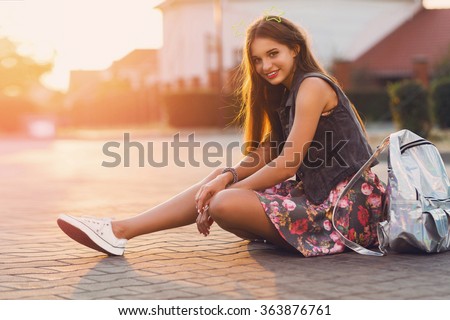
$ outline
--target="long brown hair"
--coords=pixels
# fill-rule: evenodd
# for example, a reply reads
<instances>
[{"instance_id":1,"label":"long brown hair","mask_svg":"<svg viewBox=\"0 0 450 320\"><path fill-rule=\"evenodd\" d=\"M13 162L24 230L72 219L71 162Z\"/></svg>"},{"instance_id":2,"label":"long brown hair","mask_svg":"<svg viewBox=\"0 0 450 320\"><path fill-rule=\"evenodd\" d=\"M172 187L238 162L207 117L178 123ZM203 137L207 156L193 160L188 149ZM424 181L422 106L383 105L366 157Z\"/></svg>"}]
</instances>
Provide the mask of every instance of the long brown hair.
<instances>
[{"instance_id":1,"label":"long brown hair","mask_svg":"<svg viewBox=\"0 0 450 320\"><path fill-rule=\"evenodd\" d=\"M255 38L269 38L281 44L285 45L292 50L301 49L295 58L294 66L304 73L314 72L318 72L327 76L335 83L339 85L336 79L327 73L314 56L311 51L309 41L305 31L287 19L273 16L264 16L253 22L248 28L246 34L245 43L243 49L243 58L241 64L239 65L237 74L239 86L235 92L240 98L242 103L240 111L235 120L242 124L244 131L244 140L250 149L257 147L261 142L266 141L271 133L277 135L280 129L276 117L275 108L279 106L283 92L285 88L282 84L272 85L265 80L256 72L255 67L251 58L251 46ZM354 106L352 106L364 131L364 126ZM250 150L246 149L244 153L247 154Z\"/></svg>"}]
</instances>

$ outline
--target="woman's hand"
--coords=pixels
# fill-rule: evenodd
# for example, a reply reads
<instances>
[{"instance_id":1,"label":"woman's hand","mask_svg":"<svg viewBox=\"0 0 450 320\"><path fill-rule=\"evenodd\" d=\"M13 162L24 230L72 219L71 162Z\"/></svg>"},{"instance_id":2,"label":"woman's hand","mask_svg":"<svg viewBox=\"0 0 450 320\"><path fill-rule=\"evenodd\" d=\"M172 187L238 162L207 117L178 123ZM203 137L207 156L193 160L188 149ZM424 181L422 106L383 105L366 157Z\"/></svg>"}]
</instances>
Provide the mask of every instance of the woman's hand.
<instances>
[{"instance_id":1,"label":"woman's hand","mask_svg":"<svg viewBox=\"0 0 450 320\"><path fill-rule=\"evenodd\" d=\"M205 236L209 235L210 231L210 228L214 221L210 216L206 209L204 212L199 214L196 220L198 231Z\"/></svg>"},{"instance_id":2,"label":"woman's hand","mask_svg":"<svg viewBox=\"0 0 450 320\"><path fill-rule=\"evenodd\" d=\"M218 175L217 177L201 186L195 197L196 207L199 214L203 212L205 208L209 207L209 203L213 195L222 190L224 190L229 182L226 175Z\"/></svg>"},{"instance_id":3,"label":"woman's hand","mask_svg":"<svg viewBox=\"0 0 450 320\"><path fill-rule=\"evenodd\" d=\"M209 215L207 211L208 211L210 201L213 196L220 191L225 189L227 184L230 182L227 179L227 175L220 175L216 177L216 178L201 186L195 197L196 207L199 214L196 221L199 232L207 236L209 232L210 227L214 221Z\"/></svg>"}]
</instances>

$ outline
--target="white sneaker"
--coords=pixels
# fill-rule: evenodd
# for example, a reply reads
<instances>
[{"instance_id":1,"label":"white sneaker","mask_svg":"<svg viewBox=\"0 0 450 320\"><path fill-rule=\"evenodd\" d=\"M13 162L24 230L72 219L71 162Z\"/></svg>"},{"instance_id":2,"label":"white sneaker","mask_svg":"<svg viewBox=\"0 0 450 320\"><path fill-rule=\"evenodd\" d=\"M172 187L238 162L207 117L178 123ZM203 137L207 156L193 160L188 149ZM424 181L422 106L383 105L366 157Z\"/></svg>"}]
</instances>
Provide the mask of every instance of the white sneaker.
<instances>
[{"instance_id":1,"label":"white sneaker","mask_svg":"<svg viewBox=\"0 0 450 320\"><path fill-rule=\"evenodd\" d=\"M70 216L65 214L61 214L57 221L59 227L72 239L88 247L110 255L123 255L127 241L127 239L118 239L112 231L111 218L76 217Z\"/></svg>"}]
</instances>

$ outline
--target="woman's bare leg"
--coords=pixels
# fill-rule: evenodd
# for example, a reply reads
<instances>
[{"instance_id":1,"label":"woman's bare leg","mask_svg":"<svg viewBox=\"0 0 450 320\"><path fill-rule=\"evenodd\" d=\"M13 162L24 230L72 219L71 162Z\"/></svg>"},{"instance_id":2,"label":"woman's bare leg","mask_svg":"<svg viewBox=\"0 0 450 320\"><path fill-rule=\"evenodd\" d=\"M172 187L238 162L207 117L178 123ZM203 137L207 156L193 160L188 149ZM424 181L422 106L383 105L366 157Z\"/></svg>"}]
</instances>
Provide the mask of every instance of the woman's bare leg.
<instances>
[{"instance_id":1,"label":"woman's bare leg","mask_svg":"<svg viewBox=\"0 0 450 320\"><path fill-rule=\"evenodd\" d=\"M212 180L221 173L220 169L215 170L205 178L184 191L164 202L133 217L122 220L113 221L112 226L114 234L119 238L130 239L140 235L167 229L179 227L195 223L198 213L195 204L195 196L200 187L207 182Z\"/></svg>"},{"instance_id":2,"label":"woman's bare leg","mask_svg":"<svg viewBox=\"0 0 450 320\"><path fill-rule=\"evenodd\" d=\"M209 205L208 212L216 223L222 228L244 239L252 240L255 239L263 239L290 251L299 252L284 240L266 214L255 192L251 190L233 189L221 190L220 192L213 196Z\"/></svg>"}]
</instances>

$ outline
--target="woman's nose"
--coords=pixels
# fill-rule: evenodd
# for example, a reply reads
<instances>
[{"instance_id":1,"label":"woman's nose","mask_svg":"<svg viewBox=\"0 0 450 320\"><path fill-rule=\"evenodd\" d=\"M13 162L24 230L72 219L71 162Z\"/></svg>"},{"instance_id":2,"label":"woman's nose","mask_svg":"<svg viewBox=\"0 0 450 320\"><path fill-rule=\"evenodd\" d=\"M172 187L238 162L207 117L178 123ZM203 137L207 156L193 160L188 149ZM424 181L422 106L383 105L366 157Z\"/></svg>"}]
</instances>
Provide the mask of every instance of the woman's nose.
<instances>
[{"instance_id":1,"label":"woman's nose","mask_svg":"<svg viewBox=\"0 0 450 320\"><path fill-rule=\"evenodd\" d=\"M271 69L272 64L270 60L269 59L265 59L264 61L263 59L263 71L265 72L269 72Z\"/></svg>"}]
</instances>

